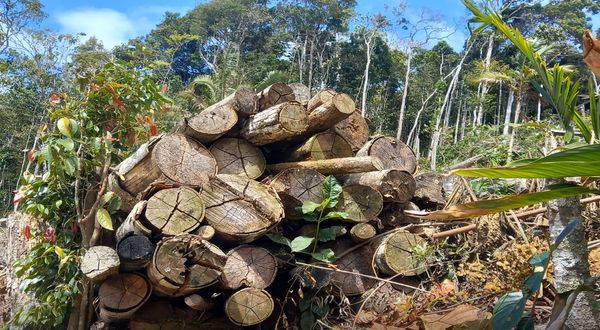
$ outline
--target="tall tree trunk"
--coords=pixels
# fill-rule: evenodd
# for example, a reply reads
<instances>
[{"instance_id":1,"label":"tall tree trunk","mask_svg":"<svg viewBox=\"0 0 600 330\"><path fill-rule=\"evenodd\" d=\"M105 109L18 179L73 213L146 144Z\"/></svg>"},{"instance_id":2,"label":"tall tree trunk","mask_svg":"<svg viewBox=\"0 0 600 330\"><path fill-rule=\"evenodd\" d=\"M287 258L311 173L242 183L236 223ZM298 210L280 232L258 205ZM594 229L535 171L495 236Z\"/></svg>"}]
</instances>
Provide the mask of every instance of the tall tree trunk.
<instances>
[{"instance_id":1,"label":"tall tree trunk","mask_svg":"<svg viewBox=\"0 0 600 330\"><path fill-rule=\"evenodd\" d=\"M481 88L480 98L479 99L479 105L477 115L477 125L481 125L483 121L484 106L483 101L489 90L489 86L487 81L483 81ZM484 64L484 68L486 72L490 70L491 59L495 34L491 33L488 40L488 44L486 56Z\"/></svg>"},{"instance_id":2,"label":"tall tree trunk","mask_svg":"<svg viewBox=\"0 0 600 330\"><path fill-rule=\"evenodd\" d=\"M309 91L312 91L313 69L314 71L314 51L316 39L316 32L315 31L315 35L313 35L310 45L309 62L308 80L307 85L309 89Z\"/></svg>"},{"instance_id":3,"label":"tall tree trunk","mask_svg":"<svg viewBox=\"0 0 600 330\"><path fill-rule=\"evenodd\" d=\"M414 123L411 129L407 138L406 143L410 145L411 142L414 136L415 131L420 121L420 117L422 113L425 109L430 99L436 94L437 90L434 90L423 102L421 107L418 111L416 116L414 120Z\"/></svg>"},{"instance_id":4,"label":"tall tree trunk","mask_svg":"<svg viewBox=\"0 0 600 330\"><path fill-rule=\"evenodd\" d=\"M508 135L509 131L509 126L512 113L512 107L514 100L514 90L511 88L509 88L509 93L506 108L505 116L504 121L503 134L504 136Z\"/></svg>"},{"instance_id":5,"label":"tall tree trunk","mask_svg":"<svg viewBox=\"0 0 600 330\"><path fill-rule=\"evenodd\" d=\"M494 122L495 125L499 125L500 123L500 118L502 111L502 100L503 88L503 84L504 83L500 82L499 87L498 98L497 103L496 116Z\"/></svg>"},{"instance_id":6,"label":"tall tree trunk","mask_svg":"<svg viewBox=\"0 0 600 330\"><path fill-rule=\"evenodd\" d=\"M514 126L512 130L509 142L508 149L507 163L510 163L512 160L512 154L514 146L514 142L516 133L516 124L517 126L519 120L522 103L523 96L522 92L519 91L519 96L518 94L515 109Z\"/></svg>"},{"instance_id":7,"label":"tall tree trunk","mask_svg":"<svg viewBox=\"0 0 600 330\"><path fill-rule=\"evenodd\" d=\"M401 104L398 121L398 126L396 136L397 140L401 140L404 120L404 116L406 107L406 102L408 90L410 74L412 57L412 48L409 46L407 50L407 56L406 69L403 90L402 99Z\"/></svg>"},{"instance_id":8,"label":"tall tree trunk","mask_svg":"<svg viewBox=\"0 0 600 330\"><path fill-rule=\"evenodd\" d=\"M367 34L365 31L365 40L364 40L366 48L366 61L364 75L364 79L362 92L361 109L361 115L366 118L367 112L367 94L369 83L369 74L371 59L372 46L373 38L375 34Z\"/></svg>"},{"instance_id":9,"label":"tall tree trunk","mask_svg":"<svg viewBox=\"0 0 600 330\"><path fill-rule=\"evenodd\" d=\"M537 108L536 121L539 122L540 122L541 118L541 100L542 96L541 93L538 97L537 102Z\"/></svg>"},{"instance_id":10,"label":"tall tree trunk","mask_svg":"<svg viewBox=\"0 0 600 330\"><path fill-rule=\"evenodd\" d=\"M464 95L461 92L461 96L459 105L456 118L454 133L453 140L455 144L458 141L459 125L463 108L463 103L464 101L462 96Z\"/></svg>"}]
</instances>

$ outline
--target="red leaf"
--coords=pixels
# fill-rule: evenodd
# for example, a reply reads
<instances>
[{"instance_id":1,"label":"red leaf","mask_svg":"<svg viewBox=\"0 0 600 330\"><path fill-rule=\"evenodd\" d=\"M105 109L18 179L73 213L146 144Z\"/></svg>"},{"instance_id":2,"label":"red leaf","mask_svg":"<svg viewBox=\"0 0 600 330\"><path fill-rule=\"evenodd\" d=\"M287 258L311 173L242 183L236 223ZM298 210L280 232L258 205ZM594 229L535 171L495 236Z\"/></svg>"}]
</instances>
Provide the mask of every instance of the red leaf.
<instances>
[{"instance_id":1,"label":"red leaf","mask_svg":"<svg viewBox=\"0 0 600 330\"><path fill-rule=\"evenodd\" d=\"M45 231L43 236L43 240L46 242L56 243L56 237L54 228L50 227L48 227Z\"/></svg>"},{"instance_id":2,"label":"red leaf","mask_svg":"<svg viewBox=\"0 0 600 330\"><path fill-rule=\"evenodd\" d=\"M60 103L61 99L59 95L55 94L51 94L49 99L51 103L56 104Z\"/></svg>"},{"instance_id":3,"label":"red leaf","mask_svg":"<svg viewBox=\"0 0 600 330\"><path fill-rule=\"evenodd\" d=\"M29 240L31 237L30 227L28 223L22 230L22 232L21 232L23 236L26 240Z\"/></svg>"},{"instance_id":4,"label":"red leaf","mask_svg":"<svg viewBox=\"0 0 600 330\"><path fill-rule=\"evenodd\" d=\"M34 162L35 160L35 151L32 149L31 149L27 151L27 158L30 163Z\"/></svg>"},{"instance_id":5,"label":"red leaf","mask_svg":"<svg viewBox=\"0 0 600 330\"><path fill-rule=\"evenodd\" d=\"M163 84L161 88L161 92L164 94L168 93L169 89L169 88L167 84Z\"/></svg>"},{"instance_id":6,"label":"red leaf","mask_svg":"<svg viewBox=\"0 0 600 330\"><path fill-rule=\"evenodd\" d=\"M150 126L150 135L152 136L156 136L158 132L157 131L157 127L153 122Z\"/></svg>"}]
</instances>

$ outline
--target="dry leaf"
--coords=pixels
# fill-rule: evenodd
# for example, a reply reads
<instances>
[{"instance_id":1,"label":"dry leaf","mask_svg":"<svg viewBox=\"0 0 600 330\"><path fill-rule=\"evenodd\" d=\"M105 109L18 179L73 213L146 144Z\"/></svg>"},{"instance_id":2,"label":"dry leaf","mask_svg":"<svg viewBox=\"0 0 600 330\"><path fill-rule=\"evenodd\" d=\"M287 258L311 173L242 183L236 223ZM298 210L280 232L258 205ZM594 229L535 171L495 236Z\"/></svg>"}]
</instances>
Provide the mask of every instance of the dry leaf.
<instances>
[{"instance_id":1,"label":"dry leaf","mask_svg":"<svg viewBox=\"0 0 600 330\"><path fill-rule=\"evenodd\" d=\"M600 42L594 38L589 30L585 30L583 34L583 38L582 42L583 46L583 59L584 61L590 69L596 76L600 77Z\"/></svg>"},{"instance_id":2,"label":"dry leaf","mask_svg":"<svg viewBox=\"0 0 600 330\"><path fill-rule=\"evenodd\" d=\"M484 312L473 306L469 305L460 305L448 313L443 315L437 314L420 315L425 330L444 330L451 329L456 326L460 326L460 329L469 329L462 327L466 322L470 322L488 319L492 316L488 313Z\"/></svg>"}]
</instances>

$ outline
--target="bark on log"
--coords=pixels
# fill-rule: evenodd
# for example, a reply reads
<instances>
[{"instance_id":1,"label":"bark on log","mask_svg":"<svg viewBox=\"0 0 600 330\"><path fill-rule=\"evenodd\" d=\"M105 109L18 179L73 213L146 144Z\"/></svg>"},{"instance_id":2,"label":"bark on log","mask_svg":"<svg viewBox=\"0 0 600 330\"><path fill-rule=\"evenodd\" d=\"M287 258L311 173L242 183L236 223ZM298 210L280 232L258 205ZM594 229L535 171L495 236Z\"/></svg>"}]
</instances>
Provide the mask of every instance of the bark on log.
<instances>
[{"instance_id":1,"label":"bark on log","mask_svg":"<svg viewBox=\"0 0 600 330\"><path fill-rule=\"evenodd\" d=\"M184 299L184 303L189 307L195 310L206 312L211 310L215 308L216 306L215 302L212 299L206 298L198 294L191 294L193 295L186 296Z\"/></svg>"},{"instance_id":2,"label":"bark on log","mask_svg":"<svg viewBox=\"0 0 600 330\"><path fill-rule=\"evenodd\" d=\"M307 134L315 133L329 129L339 122L349 117L355 110L355 102L346 94L341 93L334 96L328 101L309 111L308 118L308 129L306 130Z\"/></svg>"},{"instance_id":3,"label":"bark on log","mask_svg":"<svg viewBox=\"0 0 600 330\"><path fill-rule=\"evenodd\" d=\"M117 229L115 233L115 237L118 242L126 237L133 234L147 236L151 235L151 230L141 223L141 218L147 205L147 201L139 201L133 208L121 225Z\"/></svg>"},{"instance_id":4,"label":"bark on log","mask_svg":"<svg viewBox=\"0 0 600 330\"><path fill-rule=\"evenodd\" d=\"M356 156L372 156L379 157L384 165L384 169L390 169L405 170L411 174L415 173L417 166L416 156L411 148L402 142L392 137L378 136L369 141L357 152Z\"/></svg>"},{"instance_id":5,"label":"bark on log","mask_svg":"<svg viewBox=\"0 0 600 330\"><path fill-rule=\"evenodd\" d=\"M112 276L101 284L98 293L99 319L106 321L112 321L128 319L148 300L152 291L150 284L146 278L138 274L126 273Z\"/></svg>"},{"instance_id":6,"label":"bark on log","mask_svg":"<svg viewBox=\"0 0 600 330\"><path fill-rule=\"evenodd\" d=\"M206 221L216 230L216 234L219 238L229 241L245 243L253 241L266 233L284 217L284 209L278 198L264 186L257 182L243 177L233 175L219 174L201 189L201 195L206 204Z\"/></svg>"},{"instance_id":7,"label":"bark on log","mask_svg":"<svg viewBox=\"0 0 600 330\"><path fill-rule=\"evenodd\" d=\"M156 291L162 295L174 297L184 296L200 289L216 283L226 260L226 255L216 246L194 235L188 234L183 234L173 237L164 239L158 244L152 261L147 268L147 274Z\"/></svg>"},{"instance_id":8,"label":"bark on log","mask_svg":"<svg viewBox=\"0 0 600 330\"><path fill-rule=\"evenodd\" d=\"M286 218L295 219L299 219L303 216L295 209L300 206L304 201L311 201L315 202L323 200L322 187L325 177L317 171L301 168L291 168L282 171L274 177L269 179L267 184L277 192L284 206Z\"/></svg>"},{"instance_id":9,"label":"bark on log","mask_svg":"<svg viewBox=\"0 0 600 330\"><path fill-rule=\"evenodd\" d=\"M226 289L230 289L234 290L244 286L260 289L268 287L273 281L277 273L277 261L273 255L267 250L263 248L247 245L240 245L228 252L226 262L219 280L222 287Z\"/></svg>"},{"instance_id":10,"label":"bark on log","mask_svg":"<svg viewBox=\"0 0 600 330\"><path fill-rule=\"evenodd\" d=\"M103 280L109 276L117 273L120 265L118 253L113 249L106 246L94 246L87 250L82 260L80 267L82 272L86 278L92 282L97 282Z\"/></svg>"},{"instance_id":11,"label":"bark on log","mask_svg":"<svg viewBox=\"0 0 600 330\"><path fill-rule=\"evenodd\" d=\"M376 230L371 224L365 223L360 223L353 226L350 231L350 235L353 241L357 243L359 243L367 240L373 238L376 234Z\"/></svg>"},{"instance_id":12,"label":"bark on log","mask_svg":"<svg viewBox=\"0 0 600 330\"><path fill-rule=\"evenodd\" d=\"M376 276L372 266L371 267L373 252L371 246L367 244L344 255L334 263L338 269L357 274ZM377 283L374 279L347 273L333 272L331 280L331 283L341 289L345 296L353 296L362 294L373 287ZM343 251L354 246L355 244L349 241L336 241L336 245L335 250L337 255L341 255Z\"/></svg>"},{"instance_id":13,"label":"bark on log","mask_svg":"<svg viewBox=\"0 0 600 330\"><path fill-rule=\"evenodd\" d=\"M404 214L404 210L420 211L420 208L415 204L411 202L405 204L393 203L385 203L382 211L379 216L380 220L384 227L395 228L408 223L417 223L422 222L420 219L414 218Z\"/></svg>"},{"instance_id":14,"label":"bark on log","mask_svg":"<svg viewBox=\"0 0 600 330\"><path fill-rule=\"evenodd\" d=\"M339 178L345 185L356 184L366 185L377 190L382 194L384 201L402 203L408 203L413 196L416 188L416 184L415 180L411 174L405 171L397 170L384 170L382 171L377 171L362 173L349 174L340 176Z\"/></svg>"},{"instance_id":15,"label":"bark on log","mask_svg":"<svg viewBox=\"0 0 600 330\"><path fill-rule=\"evenodd\" d=\"M375 255L374 259L378 270L384 275L390 276L400 274L403 276L412 276L421 274L427 270L428 256L418 255L415 248L418 246L422 249L427 246L427 242L417 235L403 231L396 231L377 239L372 243L375 248Z\"/></svg>"},{"instance_id":16,"label":"bark on log","mask_svg":"<svg viewBox=\"0 0 600 330\"><path fill-rule=\"evenodd\" d=\"M269 86L262 91L257 94L259 106L259 111L262 111L276 105L286 102L290 102L295 100L295 96L293 91L291 87L283 83L279 82Z\"/></svg>"},{"instance_id":17,"label":"bark on log","mask_svg":"<svg viewBox=\"0 0 600 330\"><path fill-rule=\"evenodd\" d=\"M260 149L242 139L232 138L223 138L214 142L209 149L216 160L219 174L228 174L241 175L251 179L256 179L262 175L266 166L266 161Z\"/></svg>"},{"instance_id":18,"label":"bark on log","mask_svg":"<svg viewBox=\"0 0 600 330\"><path fill-rule=\"evenodd\" d=\"M274 307L274 303L269 293L260 289L250 288L246 288L236 292L232 296L228 298L225 304L225 312L231 322L240 326L250 326L258 324L264 321L272 314Z\"/></svg>"},{"instance_id":19,"label":"bark on log","mask_svg":"<svg viewBox=\"0 0 600 330\"><path fill-rule=\"evenodd\" d=\"M381 193L373 188L365 185L355 184L343 186L343 188L338 203L335 208L336 211L345 212L347 215L346 220L354 222L366 222L375 219L381 211L383 207L383 197Z\"/></svg>"},{"instance_id":20,"label":"bark on log","mask_svg":"<svg viewBox=\"0 0 600 330\"><path fill-rule=\"evenodd\" d=\"M197 186L205 184L211 176L215 176L217 169L216 162L208 150L195 140L180 134L167 134L143 146L133 155L121 163L117 168L117 172L121 179L121 187L135 197L144 191L155 181L164 181L173 182L183 185Z\"/></svg>"},{"instance_id":21,"label":"bark on log","mask_svg":"<svg viewBox=\"0 0 600 330\"><path fill-rule=\"evenodd\" d=\"M369 129L368 124L366 120L359 112L361 111L355 110L349 117L339 122L332 127L330 130L338 134L349 142L352 148L352 151L355 152L359 150L369 139Z\"/></svg>"},{"instance_id":22,"label":"bark on log","mask_svg":"<svg viewBox=\"0 0 600 330\"><path fill-rule=\"evenodd\" d=\"M344 158L340 158L323 160L309 161L290 162L267 165L267 169L271 172L277 173L287 169L299 167L298 168L312 169L324 175L335 174L359 173L382 170L383 166L380 160L374 157L348 157Z\"/></svg>"},{"instance_id":23,"label":"bark on log","mask_svg":"<svg viewBox=\"0 0 600 330\"><path fill-rule=\"evenodd\" d=\"M423 173L415 176L416 188L414 196L412 200L420 209L434 210L441 209L446 205L446 200L444 196L443 181L443 175L438 173Z\"/></svg>"},{"instance_id":24,"label":"bark on log","mask_svg":"<svg viewBox=\"0 0 600 330\"><path fill-rule=\"evenodd\" d=\"M301 83L293 83L287 85L292 89L294 97L294 100L299 103L304 107L306 107L311 97L310 96L310 92L309 88L305 85Z\"/></svg>"},{"instance_id":25,"label":"bark on log","mask_svg":"<svg viewBox=\"0 0 600 330\"><path fill-rule=\"evenodd\" d=\"M320 91L309 100L307 104L307 110L309 113L311 112L318 107L325 103L329 102L338 93L331 89L325 89Z\"/></svg>"},{"instance_id":26,"label":"bark on log","mask_svg":"<svg viewBox=\"0 0 600 330\"><path fill-rule=\"evenodd\" d=\"M109 175L108 182L108 186L107 190L114 193L121 200L121 204L119 210L124 213L130 213L133 208L137 204L138 200L137 198L126 191L120 186L118 176L114 172Z\"/></svg>"},{"instance_id":27,"label":"bark on log","mask_svg":"<svg viewBox=\"0 0 600 330\"><path fill-rule=\"evenodd\" d=\"M184 233L190 233L199 227L204 217L204 203L198 192L188 187L181 187L177 188L164 189L159 191L149 198L144 214L147 226L155 232L165 236L172 236Z\"/></svg>"},{"instance_id":28,"label":"bark on log","mask_svg":"<svg viewBox=\"0 0 600 330\"><path fill-rule=\"evenodd\" d=\"M203 239L209 241L214 237L216 231L215 230L212 226L208 225L203 225L197 228L193 233L194 235L198 235L199 236Z\"/></svg>"},{"instance_id":29,"label":"bark on log","mask_svg":"<svg viewBox=\"0 0 600 330\"><path fill-rule=\"evenodd\" d=\"M136 235L129 235L117 243L117 251L120 261L120 269L125 272L130 272L144 268L148 265L152 258L155 248L154 244L146 236Z\"/></svg>"},{"instance_id":30,"label":"bark on log","mask_svg":"<svg viewBox=\"0 0 600 330\"><path fill-rule=\"evenodd\" d=\"M248 118L242 126L239 135L249 142L258 146L285 140L304 133L308 127L308 117L305 111L299 103L293 102L287 102L276 105Z\"/></svg>"},{"instance_id":31,"label":"bark on log","mask_svg":"<svg viewBox=\"0 0 600 330\"><path fill-rule=\"evenodd\" d=\"M353 157L354 154L348 141L336 133L332 132L322 132L312 136L288 155L284 158L288 161L317 160L337 158Z\"/></svg>"}]
</instances>

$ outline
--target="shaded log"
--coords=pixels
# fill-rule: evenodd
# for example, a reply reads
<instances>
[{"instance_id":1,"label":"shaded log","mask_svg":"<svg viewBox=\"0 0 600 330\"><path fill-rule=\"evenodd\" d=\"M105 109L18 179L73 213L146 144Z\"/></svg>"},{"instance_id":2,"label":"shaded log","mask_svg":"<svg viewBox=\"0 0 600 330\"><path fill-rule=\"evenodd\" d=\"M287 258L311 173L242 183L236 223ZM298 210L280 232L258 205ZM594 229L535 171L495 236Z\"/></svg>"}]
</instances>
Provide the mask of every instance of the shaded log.
<instances>
[{"instance_id":1,"label":"shaded log","mask_svg":"<svg viewBox=\"0 0 600 330\"><path fill-rule=\"evenodd\" d=\"M215 230L212 226L208 225L203 225L199 227L192 233L199 236L203 239L208 241L211 240L214 236L216 231Z\"/></svg>"},{"instance_id":2,"label":"shaded log","mask_svg":"<svg viewBox=\"0 0 600 330\"><path fill-rule=\"evenodd\" d=\"M248 118L242 126L240 130L239 135L251 143L259 146L284 140L304 133L308 127L308 118L305 111L299 103L293 102L287 102L276 105Z\"/></svg>"},{"instance_id":3,"label":"shaded log","mask_svg":"<svg viewBox=\"0 0 600 330\"><path fill-rule=\"evenodd\" d=\"M267 169L271 172L277 173L287 169L296 167L314 170L324 175L333 174L358 173L382 170L383 166L380 160L374 157L347 157L345 158L340 158L323 160L309 161L290 162L267 165Z\"/></svg>"},{"instance_id":4,"label":"shaded log","mask_svg":"<svg viewBox=\"0 0 600 330\"><path fill-rule=\"evenodd\" d=\"M333 264L339 269L357 274L376 276L371 265L373 253L371 246L367 244L344 255ZM332 284L341 289L345 296L353 296L362 294L373 287L377 283L374 279L352 274L337 272L333 272L331 280ZM340 255L346 250L354 246L354 243L347 240L345 241L336 241L336 245L334 248L336 255Z\"/></svg>"},{"instance_id":5,"label":"shaded log","mask_svg":"<svg viewBox=\"0 0 600 330\"><path fill-rule=\"evenodd\" d=\"M117 273L120 265L119 256L115 250L106 246L93 246L87 250L83 257L80 268L85 277L92 282L101 281L109 276Z\"/></svg>"},{"instance_id":6,"label":"shaded log","mask_svg":"<svg viewBox=\"0 0 600 330\"><path fill-rule=\"evenodd\" d=\"M310 237L316 237L317 235L317 225L313 223L308 223L310 224L306 224L301 227L296 231L297 235L305 236ZM343 236L347 234L347 230L345 227L341 227L335 234L336 238L342 237ZM322 226L321 229L325 229Z\"/></svg>"},{"instance_id":7,"label":"shaded log","mask_svg":"<svg viewBox=\"0 0 600 330\"><path fill-rule=\"evenodd\" d=\"M240 245L231 250L227 255L227 260L222 270L222 273L219 279L221 286L226 289L237 289L244 286L260 289L268 287L273 281L277 272L277 261L273 255L267 250L263 248L247 245Z\"/></svg>"},{"instance_id":8,"label":"shaded log","mask_svg":"<svg viewBox=\"0 0 600 330\"><path fill-rule=\"evenodd\" d=\"M159 191L149 198L144 214L144 217L149 228L156 232L164 236L171 236L183 233L190 233L199 227L204 217L204 203L198 192L188 187L180 187L176 188L164 189Z\"/></svg>"},{"instance_id":9,"label":"shaded log","mask_svg":"<svg viewBox=\"0 0 600 330\"><path fill-rule=\"evenodd\" d=\"M307 134L314 133L329 129L339 122L349 117L355 110L355 102L346 94L341 93L334 96L328 101L309 111L308 118L308 123Z\"/></svg>"},{"instance_id":10,"label":"shaded log","mask_svg":"<svg viewBox=\"0 0 600 330\"><path fill-rule=\"evenodd\" d=\"M120 269L125 272L135 271L146 267L151 260L156 247L146 236L134 235L129 235L117 243L117 251L120 261Z\"/></svg>"},{"instance_id":11,"label":"shaded log","mask_svg":"<svg viewBox=\"0 0 600 330\"><path fill-rule=\"evenodd\" d=\"M259 107L259 111L262 111L278 104L286 102L294 101L295 97L294 93L291 87L283 83L279 82L269 86L257 94Z\"/></svg>"},{"instance_id":12,"label":"shaded log","mask_svg":"<svg viewBox=\"0 0 600 330\"><path fill-rule=\"evenodd\" d=\"M133 234L147 236L151 235L151 230L149 229L141 222L141 218L145 210L148 201L139 201L133 208L121 225L117 229L115 233L115 237L118 242L126 237Z\"/></svg>"},{"instance_id":13,"label":"shaded log","mask_svg":"<svg viewBox=\"0 0 600 330\"><path fill-rule=\"evenodd\" d=\"M368 124L366 120L359 112L361 111L355 110L349 117L335 124L330 130L338 134L350 143L353 152L357 151L368 141L369 137L369 128Z\"/></svg>"},{"instance_id":14,"label":"shaded log","mask_svg":"<svg viewBox=\"0 0 600 330\"><path fill-rule=\"evenodd\" d=\"M204 297L198 294L192 294L184 298L184 303L189 307L195 310L204 312L212 310L216 307L216 303L212 299Z\"/></svg>"},{"instance_id":15,"label":"shaded log","mask_svg":"<svg viewBox=\"0 0 600 330\"><path fill-rule=\"evenodd\" d=\"M128 273L113 275L101 284L98 293L99 319L106 321L124 320L130 318L148 299L152 291L150 284L146 278L138 274Z\"/></svg>"},{"instance_id":16,"label":"shaded log","mask_svg":"<svg viewBox=\"0 0 600 330\"><path fill-rule=\"evenodd\" d=\"M114 172L109 175L108 182L108 186L107 190L111 192L116 193L114 194L120 198L121 204L119 210L125 213L130 213L138 201L138 199L122 188L119 183L119 178Z\"/></svg>"},{"instance_id":17,"label":"shaded log","mask_svg":"<svg viewBox=\"0 0 600 330\"><path fill-rule=\"evenodd\" d=\"M446 205L446 200L444 196L443 181L443 174L433 173L424 173L420 174L415 177L416 185L416 190L412 200L420 209L434 210L441 209Z\"/></svg>"},{"instance_id":18,"label":"shaded log","mask_svg":"<svg viewBox=\"0 0 600 330\"><path fill-rule=\"evenodd\" d=\"M353 241L359 243L367 240L373 238L376 234L376 230L371 224L365 223L360 223L353 226L350 231L350 235Z\"/></svg>"},{"instance_id":19,"label":"shaded log","mask_svg":"<svg viewBox=\"0 0 600 330\"><path fill-rule=\"evenodd\" d=\"M152 261L147 268L147 274L157 293L168 296L175 297L183 296L216 283L226 260L226 255L216 246L194 235L188 234L184 234L164 239L158 244Z\"/></svg>"},{"instance_id":20,"label":"shaded log","mask_svg":"<svg viewBox=\"0 0 600 330\"><path fill-rule=\"evenodd\" d=\"M138 310L128 325L130 330L196 330L200 329L205 330L225 330L242 329L233 324L225 317L214 317L209 319L210 314L205 311L200 311L189 308L182 308L177 305L165 300L157 300L151 299Z\"/></svg>"},{"instance_id":21,"label":"shaded log","mask_svg":"<svg viewBox=\"0 0 600 330\"><path fill-rule=\"evenodd\" d=\"M250 288L246 288L236 292L232 296L228 298L225 304L225 313L231 322L240 326L250 326L258 324L264 321L272 314L274 307L274 303L269 293L260 289Z\"/></svg>"},{"instance_id":22,"label":"shaded log","mask_svg":"<svg viewBox=\"0 0 600 330\"><path fill-rule=\"evenodd\" d=\"M228 174L241 175L251 179L256 179L262 175L266 166L266 161L260 149L242 139L232 138L223 138L214 142L209 149L216 160L219 174Z\"/></svg>"},{"instance_id":23,"label":"shaded log","mask_svg":"<svg viewBox=\"0 0 600 330\"><path fill-rule=\"evenodd\" d=\"M415 234L403 231L395 231L378 239L373 242L375 249L375 254L374 258L378 271L385 275L391 276L398 274L405 276L411 276L418 275L426 271L430 257L427 248L427 242L422 238Z\"/></svg>"},{"instance_id":24,"label":"shaded log","mask_svg":"<svg viewBox=\"0 0 600 330\"><path fill-rule=\"evenodd\" d=\"M284 158L288 161L315 160L350 157L354 156L351 145L345 139L336 133L332 132L320 132L322 133L315 134L289 154Z\"/></svg>"},{"instance_id":25,"label":"shaded log","mask_svg":"<svg viewBox=\"0 0 600 330\"><path fill-rule=\"evenodd\" d=\"M300 206L304 201L311 201L315 202L323 200L322 187L325 177L318 172L310 169L300 168L291 168L282 171L278 174L267 181L267 184L276 191L284 206L286 218L295 219L299 219L303 216L295 209Z\"/></svg>"},{"instance_id":26,"label":"shaded log","mask_svg":"<svg viewBox=\"0 0 600 330\"><path fill-rule=\"evenodd\" d=\"M385 170L381 171L376 171L343 175L338 178L346 185L355 184L365 185L375 189L381 193L385 201L401 203L408 203L413 196L416 188L416 184L415 180L411 174L405 171L397 170Z\"/></svg>"},{"instance_id":27,"label":"shaded log","mask_svg":"<svg viewBox=\"0 0 600 330\"><path fill-rule=\"evenodd\" d=\"M415 203L410 202L405 204L395 203L385 203L382 211L379 216L379 220L380 219L383 226L391 228L395 228L410 223L417 223L422 222L420 219L411 217L404 213L405 210L416 211L420 211L420 209Z\"/></svg>"},{"instance_id":28,"label":"shaded log","mask_svg":"<svg viewBox=\"0 0 600 330\"><path fill-rule=\"evenodd\" d=\"M338 203L335 208L336 211L345 212L347 216L345 220L356 222L366 222L376 218L383 208L383 198L380 192L366 185L354 184L343 186L343 188Z\"/></svg>"},{"instance_id":29,"label":"shaded log","mask_svg":"<svg viewBox=\"0 0 600 330\"><path fill-rule=\"evenodd\" d=\"M240 176L220 174L210 180L210 183L201 189L201 195L206 204L206 220L216 231L216 235L220 238L228 241L243 242L250 242L265 234L283 218L284 214L283 206L275 194L259 183L255 181Z\"/></svg>"},{"instance_id":30,"label":"shaded log","mask_svg":"<svg viewBox=\"0 0 600 330\"><path fill-rule=\"evenodd\" d=\"M338 93L331 89L325 89L318 92L308 101L307 106L307 111L310 112L312 111L323 104L329 102Z\"/></svg>"},{"instance_id":31,"label":"shaded log","mask_svg":"<svg viewBox=\"0 0 600 330\"><path fill-rule=\"evenodd\" d=\"M303 106L306 107L311 97L310 96L310 92L309 88L305 85L301 83L293 83L287 85L292 89L294 97L294 100L299 103Z\"/></svg>"},{"instance_id":32,"label":"shaded log","mask_svg":"<svg viewBox=\"0 0 600 330\"><path fill-rule=\"evenodd\" d=\"M404 170L412 174L416 171L417 165L416 157L412 149L402 142L392 137L378 136L369 141L357 152L356 156L372 156L379 157L384 165L384 169L391 169Z\"/></svg>"}]
</instances>

